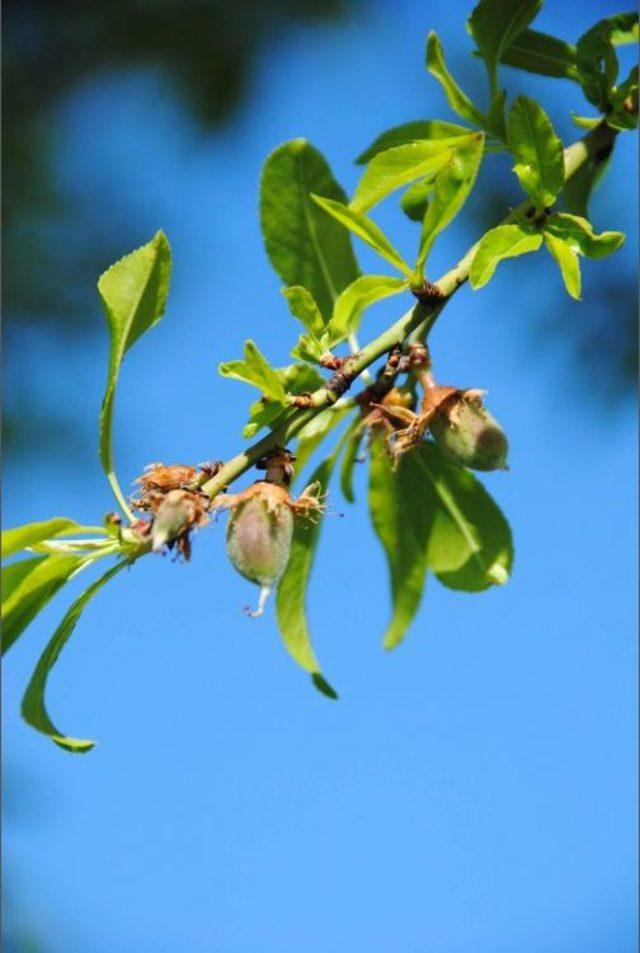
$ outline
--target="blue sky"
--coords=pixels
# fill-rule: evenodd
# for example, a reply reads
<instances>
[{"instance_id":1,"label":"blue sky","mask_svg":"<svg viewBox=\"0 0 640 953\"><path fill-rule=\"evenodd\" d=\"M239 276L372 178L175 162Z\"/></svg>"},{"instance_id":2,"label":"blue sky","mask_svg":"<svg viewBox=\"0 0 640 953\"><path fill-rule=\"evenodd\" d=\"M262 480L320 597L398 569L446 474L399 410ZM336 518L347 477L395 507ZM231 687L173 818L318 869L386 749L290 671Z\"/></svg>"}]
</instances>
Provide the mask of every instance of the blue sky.
<instances>
[{"instance_id":1,"label":"blue sky","mask_svg":"<svg viewBox=\"0 0 640 953\"><path fill-rule=\"evenodd\" d=\"M345 953L352 950L455 953L629 953L636 949L636 418L629 406L607 407L597 399L598 365L579 377L570 368L563 341L569 322L588 321L592 308L569 301L552 261L541 256L505 264L481 293L464 288L442 316L431 342L441 380L490 390L489 406L511 436L511 470L484 480L514 526L517 565L509 586L479 596L451 593L429 579L422 609L404 645L389 656L379 646L390 607L385 567L365 509L366 468L357 474L358 505L349 507L334 490L334 506L345 518L327 518L309 600L316 649L342 700L333 705L312 690L280 645L272 613L253 623L241 611L255 592L225 561L221 523L199 535L189 567L150 557L114 581L88 610L50 682L49 707L63 729L100 741L88 757L69 757L21 724L20 695L69 595L49 607L7 657L4 674L4 759L17 804L7 812L5 847L15 900L46 953L268 953ZM174 274L167 318L127 357L118 398L116 449L121 480L127 487L148 461L192 462L236 453L251 393L216 373L218 361L239 356L245 336L255 338L274 363L283 364L296 331L262 248L256 212L258 171L267 152L285 139L305 135L324 152L347 189L357 181L352 159L382 128L411 118L451 118L440 91L422 68L425 31L435 28L470 91L484 89L481 66L463 58L471 47L462 27L467 4L401 1L354 8L348 23L288 31L263 55L242 114L221 132L205 136L192 126L157 77L140 71L104 77L66 101L58 117L55 174L79 201L95 206L99 229L125 206L131 221L130 249L164 227L173 246ZM62 514L92 522L113 505L95 455L71 449L49 465L6 469L5 525ZM106 334L89 347L66 343L55 353L26 338L34 387L64 406L78 433L92 441L106 365ZM631 233L616 266L635 269L636 149L627 136L593 208L595 223ZM510 91L540 94L565 141L578 137L568 110L587 111L576 88L509 73ZM493 180L486 172L469 208L436 244L434 271L446 270L478 235L473 214ZM572 39L611 9L603 2L547 6L539 27ZM608 262L584 263L585 301L603 287L615 293ZM361 337L372 336L399 311L393 299L370 312ZM390 209L379 217L408 251L416 233ZM546 312L562 314L562 323L543 326L554 342L539 339ZM372 255L361 254L362 267L380 270ZM102 322L97 298L91 322Z\"/></svg>"}]
</instances>

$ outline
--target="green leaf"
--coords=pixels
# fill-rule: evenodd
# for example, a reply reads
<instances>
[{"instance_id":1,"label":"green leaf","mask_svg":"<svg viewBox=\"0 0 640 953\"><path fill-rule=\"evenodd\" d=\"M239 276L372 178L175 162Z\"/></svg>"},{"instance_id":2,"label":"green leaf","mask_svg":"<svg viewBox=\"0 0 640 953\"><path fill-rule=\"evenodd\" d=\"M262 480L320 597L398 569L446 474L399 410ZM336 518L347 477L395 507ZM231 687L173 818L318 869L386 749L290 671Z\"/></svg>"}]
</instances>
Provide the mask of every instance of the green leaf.
<instances>
[{"instance_id":1,"label":"green leaf","mask_svg":"<svg viewBox=\"0 0 640 953\"><path fill-rule=\"evenodd\" d=\"M504 142L506 138L505 108L506 94L506 90L497 91L492 97L490 106L487 115L487 130L500 140Z\"/></svg>"},{"instance_id":2,"label":"green leaf","mask_svg":"<svg viewBox=\"0 0 640 953\"><path fill-rule=\"evenodd\" d=\"M295 346L291 349L290 354L296 360L322 365L322 358L327 352L327 346L321 341L311 334L304 334L299 336L298 340Z\"/></svg>"},{"instance_id":3,"label":"green leaf","mask_svg":"<svg viewBox=\"0 0 640 953\"><path fill-rule=\"evenodd\" d=\"M286 395L284 387L276 372L267 361L253 341L247 340L244 347L244 359L224 362L219 365L219 373L224 377L228 377L251 384L259 389L264 396L280 404L286 403Z\"/></svg>"},{"instance_id":4,"label":"green leaf","mask_svg":"<svg viewBox=\"0 0 640 953\"><path fill-rule=\"evenodd\" d=\"M83 529L76 521L66 518L59 517L39 522L35 522L3 531L1 535L1 554L3 559L46 540L51 539L70 531L82 533Z\"/></svg>"},{"instance_id":5,"label":"green leaf","mask_svg":"<svg viewBox=\"0 0 640 953\"><path fill-rule=\"evenodd\" d=\"M412 270L391 244L382 231L372 220L362 213L339 202L324 198L314 194L312 197L319 207L326 212L342 225L356 234L394 267L409 277L412 277Z\"/></svg>"},{"instance_id":6,"label":"green leaf","mask_svg":"<svg viewBox=\"0 0 640 953\"><path fill-rule=\"evenodd\" d=\"M522 187L540 207L546 207L552 204L563 188L565 174L562 142L556 135L548 117L540 105L530 98L522 96L516 99L509 113L507 128L507 136L510 149L516 159L514 170Z\"/></svg>"},{"instance_id":7,"label":"green leaf","mask_svg":"<svg viewBox=\"0 0 640 953\"><path fill-rule=\"evenodd\" d=\"M309 459L331 431L351 412L351 408L334 405L320 412L299 432L296 448L295 479L300 475Z\"/></svg>"},{"instance_id":8,"label":"green leaf","mask_svg":"<svg viewBox=\"0 0 640 953\"><path fill-rule=\"evenodd\" d=\"M315 368L306 363L298 363L274 370L287 394L297 395L312 392L323 385L323 379ZM243 429L243 436L248 439L253 437L263 427L272 426L282 417L296 413L293 408L284 409L282 405L271 401L266 401L261 398L251 406L249 421Z\"/></svg>"},{"instance_id":9,"label":"green leaf","mask_svg":"<svg viewBox=\"0 0 640 953\"><path fill-rule=\"evenodd\" d=\"M340 484L343 495L349 503L355 503L355 496L353 486L353 479L355 463L357 462L360 447L365 435L365 429L362 425L362 420L358 417L354 422L355 425L346 442L345 450L343 456L340 474Z\"/></svg>"},{"instance_id":10,"label":"green leaf","mask_svg":"<svg viewBox=\"0 0 640 953\"><path fill-rule=\"evenodd\" d=\"M576 56L579 81L588 100L604 112L608 111L610 104L610 98L618 73L619 65L613 42L632 42L638 29L638 13L626 13L608 17L598 22L578 40L576 47Z\"/></svg>"},{"instance_id":11,"label":"green leaf","mask_svg":"<svg viewBox=\"0 0 640 953\"><path fill-rule=\"evenodd\" d=\"M472 262L469 277L472 288L476 290L486 285L493 275L500 261L538 250L542 243L542 236L534 227L523 222L498 226L486 233L480 241Z\"/></svg>"},{"instance_id":12,"label":"green leaf","mask_svg":"<svg viewBox=\"0 0 640 953\"><path fill-rule=\"evenodd\" d=\"M82 613L88 603L100 588L130 563L126 560L117 564L90 586L71 606L46 647L37 665L24 695L21 708L22 716L29 725L47 736L62 748L73 753L85 753L95 746L93 741L68 737L62 734L55 726L51 720L46 709L44 697L47 679L61 652L73 632Z\"/></svg>"},{"instance_id":13,"label":"green leaf","mask_svg":"<svg viewBox=\"0 0 640 953\"><path fill-rule=\"evenodd\" d=\"M577 253L592 259L604 258L618 250L625 241L625 234L615 231L606 231L599 234L595 233L591 224L584 217L563 213L554 213L548 217L544 226L545 230L566 243Z\"/></svg>"},{"instance_id":14,"label":"green leaf","mask_svg":"<svg viewBox=\"0 0 640 953\"><path fill-rule=\"evenodd\" d=\"M306 594L323 519L322 514L314 521L301 519L296 521L289 561L277 588L276 603L277 621L285 646L296 662L313 676L320 676L320 685L317 678L313 680L316 687L327 686L313 649L306 614ZM320 492L326 491L336 458L335 453L315 470L310 481L320 483ZM330 692L324 691L329 697L337 697L329 685Z\"/></svg>"},{"instance_id":15,"label":"green leaf","mask_svg":"<svg viewBox=\"0 0 640 953\"><path fill-rule=\"evenodd\" d=\"M417 263L417 268L421 269L437 236L447 227L457 214L466 200L474 184L483 154L484 137L482 133L476 133L452 152L450 159L435 179L434 187L428 209L424 220Z\"/></svg>"},{"instance_id":16,"label":"green leaf","mask_svg":"<svg viewBox=\"0 0 640 953\"><path fill-rule=\"evenodd\" d=\"M581 277L578 256L569 243L549 233L545 233L544 238L546 246L559 267L567 291L572 298L580 301L581 293Z\"/></svg>"},{"instance_id":17,"label":"green leaf","mask_svg":"<svg viewBox=\"0 0 640 953\"><path fill-rule=\"evenodd\" d=\"M358 278L343 291L336 302L332 318L328 326L327 331L331 342L335 343L347 337L358 329L363 312L374 303L390 296L400 293L408 288L408 281L402 278L382 275L364 275Z\"/></svg>"},{"instance_id":18,"label":"green leaf","mask_svg":"<svg viewBox=\"0 0 640 953\"><path fill-rule=\"evenodd\" d=\"M461 137L445 138L410 142L386 150L377 154L369 162L351 200L350 207L357 211L366 212L391 193L410 182L429 174L434 177L450 157L452 148L459 142Z\"/></svg>"},{"instance_id":19,"label":"green leaf","mask_svg":"<svg viewBox=\"0 0 640 953\"><path fill-rule=\"evenodd\" d=\"M56 555L31 558L12 563L2 568L2 653L6 652L14 643L31 622L70 578L93 561L90 557L71 555Z\"/></svg>"},{"instance_id":20,"label":"green leaf","mask_svg":"<svg viewBox=\"0 0 640 953\"><path fill-rule=\"evenodd\" d=\"M429 198L433 190L434 184L434 180L430 175L410 185L404 193L400 201L400 206L405 213L412 221L421 222L423 221L428 208Z\"/></svg>"},{"instance_id":21,"label":"green leaf","mask_svg":"<svg viewBox=\"0 0 640 953\"><path fill-rule=\"evenodd\" d=\"M171 257L170 246L164 233L159 231L150 242L116 262L98 279L98 289L106 313L110 337L110 350L107 383L100 416L100 438L99 449L100 459L116 498L124 513L131 514L117 481L114 470L112 446L112 428L115 394L122 361L126 353L140 336L156 324L164 314L168 294L171 269Z\"/></svg>"},{"instance_id":22,"label":"green leaf","mask_svg":"<svg viewBox=\"0 0 640 953\"><path fill-rule=\"evenodd\" d=\"M448 102L453 111L469 122L482 128L486 125L486 118L457 84L447 69L441 42L436 33L432 31L428 35L426 55L427 70L440 82Z\"/></svg>"},{"instance_id":23,"label":"green leaf","mask_svg":"<svg viewBox=\"0 0 640 953\"><path fill-rule=\"evenodd\" d=\"M395 472L382 440L378 438L372 442L370 449L369 509L374 529L384 549L389 569L393 609L391 618L384 635L383 644L386 649L392 649L401 642L419 607L426 579L428 546L434 518L433 497L429 484L425 485L424 474L418 465L416 453L405 454L401 459Z\"/></svg>"},{"instance_id":24,"label":"green leaf","mask_svg":"<svg viewBox=\"0 0 640 953\"><path fill-rule=\"evenodd\" d=\"M287 300L291 314L296 318L315 336L320 337L324 331L326 323L311 293L304 287L298 285L282 289L282 293Z\"/></svg>"},{"instance_id":25,"label":"green leaf","mask_svg":"<svg viewBox=\"0 0 640 953\"><path fill-rule=\"evenodd\" d=\"M611 153L607 158L590 158L566 181L562 195L563 204L569 213L584 216L588 216L588 207L591 196L609 166Z\"/></svg>"},{"instance_id":26,"label":"green leaf","mask_svg":"<svg viewBox=\"0 0 640 953\"><path fill-rule=\"evenodd\" d=\"M425 481L431 488L436 499L435 516L428 549L428 565L442 584L452 589L479 593L493 585L503 585L508 581L513 561L513 544L509 525L498 507L479 481L467 470L449 461L432 441L427 441L414 453L423 472Z\"/></svg>"},{"instance_id":27,"label":"green leaf","mask_svg":"<svg viewBox=\"0 0 640 953\"><path fill-rule=\"evenodd\" d=\"M481 0L472 12L467 25L469 32L475 41L487 67L493 95L497 92L497 69L503 53L533 20L541 8L542 0Z\"/></svg>"},{"instance_id":28,"label":"green leaf","mask_svg":"<svg viewBox=\"0 0 640 953\"><path fill-rule=\"evenodd\" d=\"M503 64L536 74L558 78L564 78L577 81L576 54L575 47L553 36L530 29L526 29L516 37L508 47L503 50L501 60Z\"/></svg>"},{"instance_id":29,"label":"green leaf","mask_svg":"<svg viewBox=\"0 0 640 953\"><path fill-rule=\"evenodd\" d=\"M639 119L639 69L636 64L631 70L626 80L613 90L611 98L612 107L606 117L607 125L620 131L631 130L637 128Z\"/></svg>"},{"instance_id":30,"label":"green leaf","mask_svg":"<svg viewBox=\"0 0 640 953\"><path fill-rule=\"evenodd\" d=\"M260 218L267 254L274 269L287 285L302 285L313 296L324 318L328 321L334 301L342 290L358 276L359 272L348 234L322 212L310 199L311 192L345 203L346 195L334 178L324 157L306 139L296 139L279 146L267 159L263 168L260 190Z\"/></svg>"},{"instance_id":31,"label":"green leaf","mask_svg":"<svg viewBox=\"0 0 640 953\"><path fill-rule=\"evenodd\" d=\"M465 127L452 123L436 120L418 120L408 122L390 129L378 136L370 146L360 154L356 160L356 164L364 164L368 162L379 153L391 148L420 140L433 140L449 138L462 135L467 135L471 130Z\"/></svg>"}]
</instances>

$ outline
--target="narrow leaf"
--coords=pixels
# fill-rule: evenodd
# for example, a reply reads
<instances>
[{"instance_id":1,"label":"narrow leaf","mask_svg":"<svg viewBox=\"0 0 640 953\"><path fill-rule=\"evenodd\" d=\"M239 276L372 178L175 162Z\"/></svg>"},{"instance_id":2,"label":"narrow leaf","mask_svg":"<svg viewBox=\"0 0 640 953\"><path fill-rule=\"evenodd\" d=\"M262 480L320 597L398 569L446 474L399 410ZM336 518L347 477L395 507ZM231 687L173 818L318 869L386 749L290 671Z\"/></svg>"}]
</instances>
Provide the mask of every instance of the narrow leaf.
<instances>
[{"instance_id":1,"label":"narrow leaf","mask_svg":"<svg viewBox=\"0 0 640 953\"><path fill-rule=\"evenodd\" d=\"M542 0L481 0L472 12L467 24L469 32L476 42L487 67L493 93L497 92L497 69L503 53L522 32L533 21L542 5Z\"/></svg>"},{"instance_id":2,"label":"narrow leaf","mask_svg":"<svg viewBox=\"0 0 640 953\"><path fill-rule=\"evenodd\" d=\"M308 672L322 678L322 686L326 684L312 646L311 637L306 616L306 594L323 518L321 514L315 522L308 520L296 520L290 558L286 569L278 585L276 600L276 612L279 629L286 648L297 663ZM313 473L310 482L318 482L322 492L326 492L336 456L332 456L321 464ZM316 687L320 687L317 680L313 680ZM324 691L329 697L333 697L330 692Z\"/></svg>"},{"instance_id":3,"label":"narrow leaf","mask_svg":"<svg viewBox=\"0 0 640 953\"><path fill-rule=\"evenodd\" d=\"M303 285L314 298L325 320L329 318L334 300L343 289L358 276L359 272L353 252L349 235L311 201L311 192L339 202L347 202L346 195L334 178L324 157L306 139L296 139L279 146L267 159L263 168L260 190L260 218L267 254L276 272L287 285Z\"/></svg>"},{"instance_id":4,"label":"narrow leaf","mask_svg":"<svg viewBox=\"0 0 640 953\"><path fill-rule=\"evenodd\" d=\"M575 47L556 37L526 28L502 53L501 63L529 72L550 77L563 78L577 81L576 54Z\"/></svg>"},{"instance_id":5,"label":"narrow leaf","mask_svg":"<svg viewBox=\"0 0 640 953\"><path fill-rule=\"evenodd\" d=\"M98 289L106 313L110 337L110 351L107 383L100 416L100 435L99 452L101 462L119 504L125 513L130 513L114 472L112 445L112 428L115 394L122 361L126 353L140 336L156 324L164 314L169 288L171 265L170 246L163 232L159 231L150 242L116 262L98 280Z\"/></svg>"},{"instance_id":6,"label":"narrow leaf","mask_svg":"<svg viewBox=\"0 0 640 953\"><path fill-rule=\"evenodd\" d=\"M509 113L507 128L508 145L516 160L514 171L518 177L522 187L540 207L546 207L552 204L564 186L564 162L562 142L556 135L548 117L540 105L530 98L522 96L516 99Z\"/></svg>"},{"instance_id":7,"label":"narrow leaf","mask_svg":"<svg viewBox=\"0 0 640 953\"><path fill-rule=\"evenodd\" d=\"M393 295L400 293L408 288L408 283L405 279L382 275L363 275L357 279L343 291L336 302L332 318L328 326L327 331L331 342L335 343L356 332L359 326L362 315L366 309L376 302Z\"/></svg>"},{"instance_id":8,"label":"narrow leaf","mask_svg":"<svg viewBox=\"0 0 640 953\"><path fill-rule=\"evenodd\" d=\"M39 522L35 522L3 531L1 535L1 554L3 559L45 540L54 538L70 530L77 532L82 532L82 528L76 521L66 518L59 517Z\"/></svg>"},{"instance_id":9,"label":"narrow leaf","mask_svg":"<svg viewBox=\"0 0 640 953\"><path fill-rule=\"evenodd\" d=\"M35 557L13 563L2 568L2 654L8 650L32 621L69 579L93 560L85 556L65 555L51 555L44 557Z\"/></svg>"},{"instance_id":10,"label":"narrow leaf","mask_svg":"<svg viewBox=\"0 0 640 953\"><path fill-rule=\"evenodd\" d=\"M430 32L428 36L426 56L427 69L441 84L448 102L453 111L469 122L482 128L485 126L486 120L482 113L469 98L455 81L449 72L446 65L441 41L435 32Z\"/></svg>"},{"instance_id":11,"label":"narrow leaf","mask_svg":"<svg viewBox=\"0 0 640 953\"><path fill-rule=\"evenodd\" d=\"M435 179L434 187L423 225L417 267L422 267L437 236L447 227L457 214L466 200L474 184L483 154L484 135L478 132L468 139L465 144L453 151L447 163Z\"/></svg>"},{"instance_id":12,"label":"narrow leaf","mask_svg":"<svg viewBox=\"0 0 640 953\"><path fill-rule=\"evenodd\" d=\"M400 271L409 277L412 277L412 270L392 245L379 227L367 216L339 202L313 195L312 197L318 206L346 228L351 230L370 246L382 257Z\"/></svg>"},{"instance_id":13,"label":"narrow leaf","mask_svg":"<svg viewBox=\"0 0 640 953\"><path fill-rule=\"evenodd\" d=\"M374 529L384 549L389 569L393 609L391 618L384 635L383 644L386 649L392 649L401 642L420 605L427 572L427 553L434 515L434 497L413 452L402 457L395 472L382 440L373 441L370 448L369 509Z\"/></svg>"},{"instance_id":14,"label":"narrow leaf","mask_svg":"<svg viewBox=\"0 0 640 953\"><path fill-rule=\"evenodd\" d=\"M410 185L404 193L400 201L400 206L405 213L412 221L421 222L424 220L428 207L429 199L434 187L434 180L430 175Z\"/></svg>"},{"instance_id":15,"label":"narrow leaf","mask_svg":"<svg viewBox=\"0 0 640 953\"><path fill-rule=\"evenodd\" d=\"M21 708L22 716L29 725L47 736L62 748L73 753L85 753L95 746L93 741L64 736L55 726L48 715L44 698L47 680L50 672L75 628L80 616L88 603L96 593L103 586L130 562L125 560L117 564L90 586L71 606L46 647L37 665L24 695Z\"/></svg>"},{"instance_id":16,"label":"narrow leaf","mask_svg":"<svg viewBox=\"0 0 640 953\"><path fill-rule=\"evenodd\" d=\"M419 140L428 140L448 138L468 134L471 130L465 127L452 123L436 120L417 120L408 122L390 129L378 136L370 146L360 154L356 160L356 164L364 164L368 162L379 153L394 147Z\"/></svg>"},{"instance_id":17,"label":"narrow leaf","mask_svg":"<svg viewBox=\"0 0 640 953\"><path fill-rule=\"evenodd\" d=\"M591 259L598 259L603 258L617 251L625 241L625 234L615 231L606 231L599 234L595 233L589 221L581 216L564 213L554 213L548 217L545 223L545 230L563 241L575 252Z\"/></svg>"},{"instance_id":18,"label":"narrow leaf","mask_svg":"<svg viewBox=\"0 0 640 953\"><path fill-rule=\"evenodd\" d=\"M569 243L546 232L544 238L546 246L559 267L566 289L570 296L576 300L580 300L581 294L581 277L578 256Z\"/></svg>"},{"instance_id":19,"label":"narrow leaf","mask_svg":"<svg viewBox=\"0 0 640 953\"><path fill-rule=\"evenodd\" d=\"M361 445L365 435L365 430L360 419L356 417L355 426L346 444L341 466L340 477L340 484L343 495L349 503L355 503L355 496L353 485L354 468L357 461Z\"/></svg>"},{"instance_id":20,"label":"narrow leaf","mask_svg":"<svg viewBox=\"0 0 640 953\"><path fill-rule=\"evenodd\" d=\"M619 64L613 43L632 42L637 37L638 25L638 13L623 13L604 18L579 38L576 47L576 55L579 81L588 100L604 112L608 110L610 103L610 96L618 75Z\"/></svg>"},{"instance_id":21,"label":"narrow leaf","mask_svg":"<svg viewBox=\"0 0 640 953\"><path fill-rule=\"evenodd\" d=\"M500 261L538 250L542 243L542 236L534 227L521 223L500 225L485 234L481 240L472 262L469 279L471 286L476 290L486 285L493 275Z\"/></svg>"},{"instance_id":22,"label":"narrow leaf","mask_svg":"<svg viewBox=\"0 0 640 953\"><path fill-rule=\"evenodd\" d=\"M286 403L286 393L281 380L253 341L247 340L244 347L244 359L220 363L219 370L221 376L228 377L251 384L256 387L268 398L278 403Z\"/></svg>"},{"instance_id":23,"label":"narrow leaf","mask_svg":"<svg viewBox=\"0 0 640 953\"><path fill-rule=\"evenodd\" d=\"M301 474L306 464L316 450L334 428L351 412L351 408L334 405L320 412L299 432L296 448L295 479Z\"/></svg>"},{"instance_id":24,"label":"narrow leaf","mask_svg":"<svg viewBox=\"0 0 640 953\"><path fill-rule=\"evenodd\" d=\"M410 142L391 148L377 154L369 162L351 200L350 207L364 213L394 191L412 181L428 174L435 175L447 161L451 154L452 147L461 141L459 137Z\"/></svg>"}]
</instances>

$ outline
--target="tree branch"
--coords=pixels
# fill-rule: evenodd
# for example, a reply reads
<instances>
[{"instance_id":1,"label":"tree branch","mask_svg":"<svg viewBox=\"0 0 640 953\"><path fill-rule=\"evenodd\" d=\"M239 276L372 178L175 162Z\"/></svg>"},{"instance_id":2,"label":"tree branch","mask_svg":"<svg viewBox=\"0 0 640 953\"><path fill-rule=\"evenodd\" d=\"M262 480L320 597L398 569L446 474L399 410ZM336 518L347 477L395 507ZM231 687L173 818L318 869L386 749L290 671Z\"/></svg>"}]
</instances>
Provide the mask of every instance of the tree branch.
<instances>
[{"instance_id":1,"label":"tree branch","mask_svg":"<svg viewBox=\"0 0 640 953\"><path fill-rule=\"evenodd\" d=\"M367 368L396 345L404 343L408 338L424 341L445 305L453 295L468 279L471 265L480 242L476 242L456 265L442 276L434 285L440 297L433 294L417 303L385 331L358 352L345 359L343 365L326 383L309 397L310 406L294 413L260 440L223 464L215 475L202 484L202 490L212 498L238 478L274 447L284 446L303 429L306 424L322 410L334 404L338 399ZM617 132L603 122L564 151L565 173L567 181L589 160L604 161L610 154ZM529 213L535 207L528 199L507 215L500 224L508 224Z\"/></svg>"}]
</instances>

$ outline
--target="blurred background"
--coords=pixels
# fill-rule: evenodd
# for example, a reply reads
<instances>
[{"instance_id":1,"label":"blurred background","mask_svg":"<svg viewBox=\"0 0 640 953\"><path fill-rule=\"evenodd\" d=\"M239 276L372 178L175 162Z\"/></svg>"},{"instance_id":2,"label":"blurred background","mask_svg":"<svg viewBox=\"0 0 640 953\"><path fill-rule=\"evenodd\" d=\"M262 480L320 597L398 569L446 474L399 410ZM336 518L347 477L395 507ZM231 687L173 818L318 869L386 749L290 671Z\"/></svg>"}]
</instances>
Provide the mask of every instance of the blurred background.
<instances>
[{"instance_id":1,"label":"blurred background","mask_svg":"<svg viewBox=\"0 0 640 953\"><path fill-rule=\"evenodd\" d=\"M379 645L389 609L385 568L365 512L366 468L357 474L358 506L332 500L345 519L327 519L309 601L316 648L342 699L334 705L314 692L280 646L272 613L252 624L241 609L255 594L225 563L221 524L199 535L189 567L149 558L115 581L89 609L50 681L50 708L63 728L100 741L86 757L70 757L22 725L17 711L25 682L72 593L55 600L9 654L4 668L5 950L51 953L279 953L336 951L622 953L636 950L636 484L637 148L633 135L624 135L591 208L596 227L627 231L624 249L606 262L583 262L584 302L570 300L548 255L506 262L485 290L461 290L433 334L433 355L442 381L490 389L489 404L512 438L511 471L485 480L514 527L517 563L510 586L472 598L428 584L421 612L402 648L386 656ZM258 176L266 154L285 139L304 135L323 151L347 190L357 181L353 158L384 128L413 118L454 118L423 64L426 32L437 29L455 77L483 102L486 81L463 25L471 5L457 0L235 0L5 1L4 8L3 242L5 525L62 514L93 523L113 505L95 453L97 419L106 369L107 337L94 282L111 262L164 228L173 246L174 272L167 318L126 358L118 400L116 448L121 481L127 488L148 461L194 462L236 453L251 392L216 375L217 362L239 356L245 336L256 338L274 364L284 364L296 331L262 248L257 217ZM488 158L469 206L435 246L434 278L520 198L506 156ZM590 113L577 86L504 70L509 93L539 96L566 143L579 136L569 112ZM536 26L573 41L598 18L617 11L605 0L546 5ZM378 217L408 254L416 241L415 229L388 203ZM371 310L361 336L375 335L399 310L392 300ZM381 269L359 246L363 269ZM636 50L622 49L624 76Z\"/></svg>"}]
</instances>

